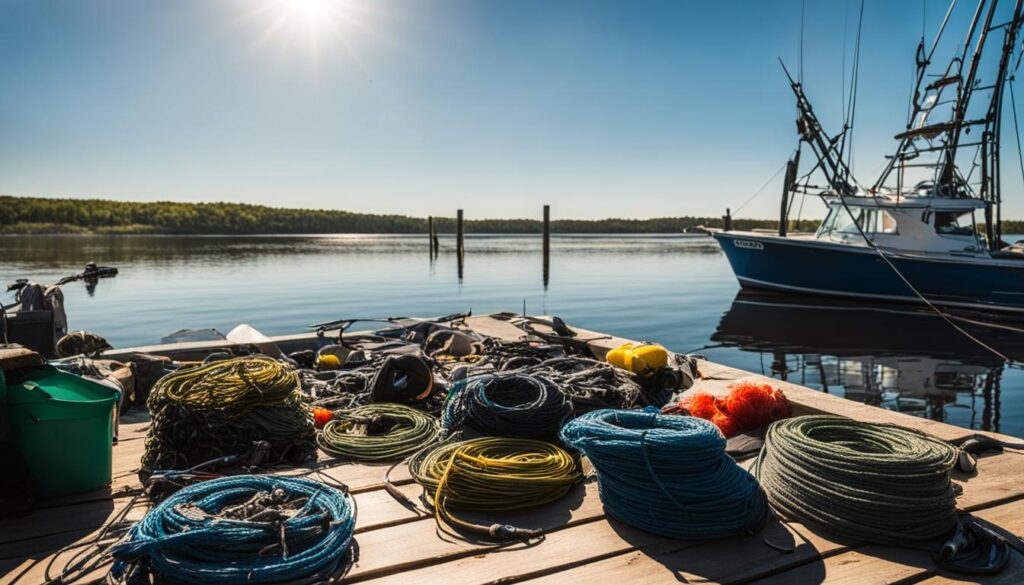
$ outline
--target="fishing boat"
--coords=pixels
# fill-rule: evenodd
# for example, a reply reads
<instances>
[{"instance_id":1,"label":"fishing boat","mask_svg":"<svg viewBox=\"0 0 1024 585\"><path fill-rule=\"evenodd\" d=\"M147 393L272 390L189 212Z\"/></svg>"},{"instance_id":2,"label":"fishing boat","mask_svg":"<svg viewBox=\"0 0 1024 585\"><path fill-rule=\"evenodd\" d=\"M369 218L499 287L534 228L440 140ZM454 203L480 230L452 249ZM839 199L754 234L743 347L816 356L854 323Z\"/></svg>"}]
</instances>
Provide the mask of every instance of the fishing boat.
<instances>
[{"instance_id":1,"label":"fishing boat","mask_svg":"<svg viewBox=\"0 0 1024 585\"><path fill-rule=\"evenodd\" d=\"M799 145L786 167L778 234L722 230L714 234L742 287L837 297L916 303L1024 313L1024 255L1021 244L1011 245L1002 240L1000 145L1004 92L1008 88L1013 102L1012 75L1022 60L1018 41L1024 0L1008 3L980 0L967 27L966 39L944 67L935 69L932 60L954 13L955 1L950 6L929 49L922 36L916 55L915 89L906 128L895 136L898 145L874 184L863 184L854 177L850 167L850 136L855 111L857 58L844 128L833 136L825 132L804 91L800 75L796 79L783 67L797 101ZM799 196L816 196L827 206L827 214L814 234L786 234L792 203ZM799 154L807 146L816 159L809 171L801 175ZM982 70L994 70L992 78L982 79Z\"/></svg>"}]
</instances>

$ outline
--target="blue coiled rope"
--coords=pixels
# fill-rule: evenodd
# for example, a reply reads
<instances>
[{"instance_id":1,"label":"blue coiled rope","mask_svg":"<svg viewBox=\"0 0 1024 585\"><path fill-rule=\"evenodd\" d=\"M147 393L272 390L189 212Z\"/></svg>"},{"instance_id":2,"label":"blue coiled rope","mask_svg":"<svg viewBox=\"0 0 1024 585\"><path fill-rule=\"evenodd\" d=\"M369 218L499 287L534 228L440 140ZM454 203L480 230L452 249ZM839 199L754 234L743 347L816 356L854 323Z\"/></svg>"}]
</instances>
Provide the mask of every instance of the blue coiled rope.
<instances>
[{"instance_id":1,"label":"blue coiled rope","mask_svg":"<svg viewBox=\"0 0 1024 585\"><path fill-rule=\"evenodd\" d=\"M110 549L115 562L110 575L116 581L149 583L145 576L150 573L174 583L193 584L216 583L289 583L294 585L323 582L343 575L349 565L355 520L354 504L350 496L327 485L301 478L266 476L236 476L212 480L187 487L168 497L132 528L126 539Z\"/></svg>"},{"instance_id":2,"label":"blue coiled rope","mask_svg":"<svg viewBox=\"0 0 1024 585\"><path fill-rule=\"evenodd\" d=\"M564 422L572 416L572 405L569 399L558 386L545 377L503 373L472 377L454 384L445 402L442 423L446 433L451 433L463 425L467 425L484 435L555 440Z\"/></svg>"},{"instance_id":3,"label":"blue coiled rope","mask_svg":"<svg viewBox=\"0 0 1024 585\"><path fill-rule=\"evenodd\" d=\"M600 497L608 513L628 525L663 536L692 540L720 538L754 530L763 524L767 516L766 499L754 477L725 454L725 438L711 422L694 417L658 414L654 412L603 409L591 412L566 423L561 432L561 439L587 456L597 471Z\"/></svg>"}]
</instances>

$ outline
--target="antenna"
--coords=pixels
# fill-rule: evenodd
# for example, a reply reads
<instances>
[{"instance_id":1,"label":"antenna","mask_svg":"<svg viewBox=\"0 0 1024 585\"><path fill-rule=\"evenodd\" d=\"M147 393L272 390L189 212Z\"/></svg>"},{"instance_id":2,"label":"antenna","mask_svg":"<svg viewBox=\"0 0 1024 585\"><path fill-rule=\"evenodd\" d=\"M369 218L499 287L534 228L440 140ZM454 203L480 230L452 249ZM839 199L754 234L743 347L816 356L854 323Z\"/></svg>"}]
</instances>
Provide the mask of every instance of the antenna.
<instances>
[{"instance_id":1,"label":"antenna","mask_svg":"<svg viewBox=\"0 0 1024 585\"><path fill-rule=\"evenodd\" d=\"M803 0L801 6L800 32L798 46L798 81L801 85L803 82L803 55L805 22L806 4L806 0Z\"/></svg>"}]
</instances>

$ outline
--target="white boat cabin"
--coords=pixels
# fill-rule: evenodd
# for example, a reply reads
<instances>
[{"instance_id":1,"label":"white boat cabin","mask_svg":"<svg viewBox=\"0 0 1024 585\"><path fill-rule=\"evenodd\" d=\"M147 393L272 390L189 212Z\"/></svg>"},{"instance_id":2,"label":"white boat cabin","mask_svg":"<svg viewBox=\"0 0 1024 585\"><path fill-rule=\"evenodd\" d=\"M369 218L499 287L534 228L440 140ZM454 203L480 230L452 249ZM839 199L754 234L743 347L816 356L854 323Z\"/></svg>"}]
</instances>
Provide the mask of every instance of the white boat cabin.
<instances>
[{"instance_id":1,"label":"white boat cabin","mask_svg":"<svg viewBox=\"0 0 1024 585\"><path fill-rule=\"evenodd\" d=\"M976 212L985 208L985 203L976 199L954 199L934 197L850 196L845 198L845 207L839 197L825 197L830 210L814 236L815 239L852 245L867 246L854 220L861 226L865 235L878 247L898 251L986 257L990 255L985 244L984 236L978 228Z\"/></svg>"}]
</instances>

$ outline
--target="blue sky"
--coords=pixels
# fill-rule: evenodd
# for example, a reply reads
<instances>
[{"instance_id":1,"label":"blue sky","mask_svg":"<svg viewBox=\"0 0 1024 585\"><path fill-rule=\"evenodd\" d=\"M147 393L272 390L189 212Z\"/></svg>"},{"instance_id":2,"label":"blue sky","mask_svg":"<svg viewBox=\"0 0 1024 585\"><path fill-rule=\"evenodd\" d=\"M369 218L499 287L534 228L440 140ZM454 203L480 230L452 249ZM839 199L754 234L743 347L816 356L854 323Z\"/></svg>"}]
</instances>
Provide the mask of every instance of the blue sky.
<instances>
[{"instance_id":1,"label":"blue sky","mask_svg":"<svg viewBox=\"0 0 1024 585\"><path fill-rule=\"evenodd\" d=\"M227 201L421 215L450 215L461 206L469 217L538 217L541 205L551 203L554 217L646 217L670 215L716 215L743 202L780 167L795 145L793 100L776 58L796 67L802 0L693 2L685 1L311 0L0 0L0 193L137 200ZM905 120L914 53L924 21L930 38L946 10L946 0L908 1L866 1L855 149L855 173L873 178ZM803 81L825 124L834 131L841 123L844 41L852 48L858 2L807 0ZM1008 142L1004 158L1008 218L1024 216L1015 146ZM774 217L779 195L778 181L740 213L749 217ZM964 2L949 38L960 38L971 7ZM820 203L808 199L804 216L821 217Z\"/></svg>"}]
</instances>

